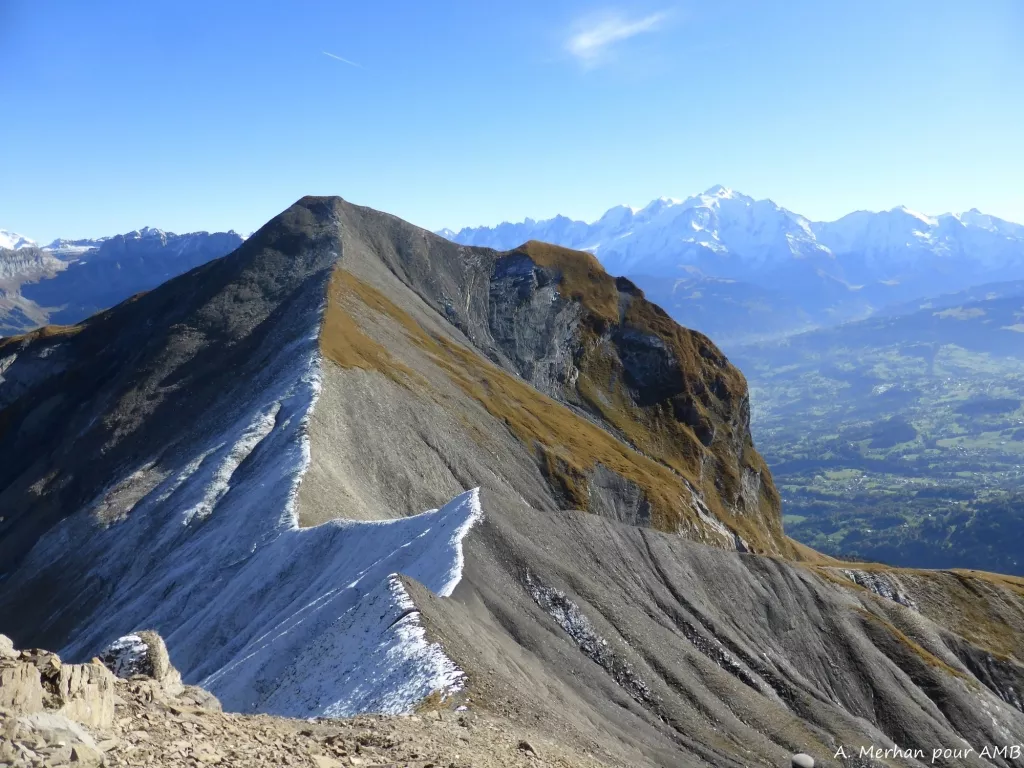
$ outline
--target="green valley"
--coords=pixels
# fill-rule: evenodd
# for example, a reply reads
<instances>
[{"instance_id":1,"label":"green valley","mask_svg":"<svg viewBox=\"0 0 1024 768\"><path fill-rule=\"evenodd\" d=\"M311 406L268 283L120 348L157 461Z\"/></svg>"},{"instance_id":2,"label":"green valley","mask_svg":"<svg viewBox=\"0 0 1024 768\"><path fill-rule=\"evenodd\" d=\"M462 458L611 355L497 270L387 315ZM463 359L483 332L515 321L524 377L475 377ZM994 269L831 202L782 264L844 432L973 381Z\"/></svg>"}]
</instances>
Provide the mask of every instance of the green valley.
<instances>
[{"instance_id":1,"label":"green valley","mask_svg":"<svg viewBox=\"0 0 1024 768\"><path fill-rule=\"evenodd\" d=\"M940 309L928 308L897 317L878 318L793 337L784 342L740 348L731 356L750 380L755 439L769 463L782 497L787 534L830 555L917 567L963 567L1024 574L1024 370L1024 335L1016 329L1024 313L1024 299L1009 297Z\"/></svg>"}]
</instances>

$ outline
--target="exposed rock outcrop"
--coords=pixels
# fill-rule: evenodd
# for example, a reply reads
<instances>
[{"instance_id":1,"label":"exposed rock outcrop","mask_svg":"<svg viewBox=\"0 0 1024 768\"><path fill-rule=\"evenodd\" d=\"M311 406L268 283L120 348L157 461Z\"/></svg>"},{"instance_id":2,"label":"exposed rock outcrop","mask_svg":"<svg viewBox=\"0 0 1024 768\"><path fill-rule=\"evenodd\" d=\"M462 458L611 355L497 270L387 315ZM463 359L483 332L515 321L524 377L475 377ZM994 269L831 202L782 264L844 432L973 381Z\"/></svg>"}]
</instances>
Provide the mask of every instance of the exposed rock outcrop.
<instances>
[{"instance_id":1,"label":"exposed rock outcrop","mask_svg":"<svg viewBox=\"0 0 1024 768\"><path fill-rule=\"evenodd\" d=\"M121 637L105 649L99 656L100 661L118 677L128 679L138 676L154 679L175 696L183 689L180 673L172 665L163 639L156 632L145 630Z\"/></svg>"},{"instance_id":2,"label":"exposed rock outcrop","mask_svg":"<svg viewBox=\"0 0 1024 768\"><path fill-rule=\"evenodd\" d=\"M88 726L101 727L109 726L113 719L114 697L113 675L100 663L78 664L64 664L56 654L39 650L13 651L13 645L8 638L0 636L0 650L6 647L6 652L0 652L0 708L15 710L23 714L50 713L63 716Z\"/></svg>"},{"instance_id":3,"label":"exposed rock outcrop","mask_svg":"<svg viewBox=\"0 0 1024 768\"><path fill-rule=\"evenodd\" d=\"M83 708L46 708L38 700L46 694L33 689L30 683L39 663L48 668L59 664L56 655L41 651L6 656L29 674L0 676L0 766L15 768L107 768L136 766L175 768L218 765L236 768L265 768L269 766L300 766L304 768L348 768L352 766L431 766L472 765L481 768L602 768L605 764L536 733L462 707L461 713L427 706L417 715L394 718L363 717L350 720L308 721L222 713L215 699L174 683L180 677L167 660L162 641L154 632L138 633L119 639L104 657L129 678L116 679L99 664L81 665L100 669L108 681L109 716L98 720ZM77 690L77 700L97 701L95 691ZM0 655L11 643L0 634Z\"/></svg>"}]
</instances>

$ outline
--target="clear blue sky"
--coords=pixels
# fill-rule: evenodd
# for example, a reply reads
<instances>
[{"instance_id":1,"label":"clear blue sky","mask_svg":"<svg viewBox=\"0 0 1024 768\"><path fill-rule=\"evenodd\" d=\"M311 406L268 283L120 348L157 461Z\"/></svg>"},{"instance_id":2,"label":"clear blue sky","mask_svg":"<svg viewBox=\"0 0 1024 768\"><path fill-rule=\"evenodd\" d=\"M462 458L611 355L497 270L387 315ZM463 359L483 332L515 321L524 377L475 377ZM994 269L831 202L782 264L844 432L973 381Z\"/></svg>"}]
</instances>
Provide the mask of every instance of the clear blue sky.
<instances>
[{"instance_id":1,"label":"clear blue sky","mask_svg":"<svg viewBox=\"0 0 1024 768\"><path fill-rule=\"evenodd\" d=\"M615 203L643 204L659 195L682 197L720 183L818 219L901 204L930 213L973 208L1024 222L1024 4L1015 0L895 0L740 2L530 0L474 2L466 0L127 1L0 0L0 226L38 239L109 234L149 225L177 231L255 228L304 194L333 194L386 210L432 229L563 214L591 219Z\"/></svg>"}]
</instances>

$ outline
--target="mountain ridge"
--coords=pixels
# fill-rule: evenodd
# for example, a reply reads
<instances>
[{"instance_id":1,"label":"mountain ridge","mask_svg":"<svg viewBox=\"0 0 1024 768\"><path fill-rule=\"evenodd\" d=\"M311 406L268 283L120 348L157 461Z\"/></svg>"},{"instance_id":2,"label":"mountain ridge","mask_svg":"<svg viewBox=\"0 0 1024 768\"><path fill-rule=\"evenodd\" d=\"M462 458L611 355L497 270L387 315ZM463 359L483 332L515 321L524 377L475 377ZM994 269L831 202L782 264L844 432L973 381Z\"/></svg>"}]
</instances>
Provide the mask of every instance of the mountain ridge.
<instances>
[{"instance_id":1,"label":"mountain ridge","mask_svg":"<svg viewBox=\"0 0 1024 768\"><path fill-rule=\"evenodd\" d=\"M0 335L23 332L47 323L72 324L110 307L137 292L154 288L165 280L208 260L222 256L241 244L242 238L234 232L220 233L197 232L180 235L148 227L120 235L89 240L56 240L41 248L33 244L13 250L0 249Z\"/></svg>"},{"instance_id":2,"label":"mountain ridge","mask_svg":"<svg viewBox=\"0 0 1024 768\"><path fill-rule=\"evenodd\" d=\"M1024 278L1024 226L972 211L929 217L901 206L883 212L856 211L832 222L813 222L768 200L757 200L719 185L687 199L659 198L642 208L615 206L591 223L562 218L441 231L442 235L460 243L507 249L533 238L594 253L610 273L625 276L644 287L652 300L666 308L679 323L706 332L728 346L864 318L890 305L961 290L978 284ZM730 313L715 312L715 307L687 302L687 297L700 298L705 287L729 307Z\"/></svg>"},{"instance_id":3,"label":"mountain ridge","mask_svg":"<svg viewBox=\"0 0 1024 768\"><path fill-rule=\"evenodd\" d=\"M1024 738L1024 714L1013 697L1024 680L1024 588L1019 580L990 575L917 572L839 563L787 542L776 524L771 480L748 436L743 377L703 335L678 327L629 281L609 276L591 255L534 243L506 252L457 245L386 214L331 198L303 198L231 252L69 329L49 328L1 341L0 500L6 515L0 523L0 628L23 645L58 647L67 658L83 658L143 624L159 631L187 683L205 680L234 707L315 716L363 691L362 707L404 707L421 692L423 651L435 645L465 678L464 690L437 688L435 701L499 713L600 753L612 765L768 766L807 751L828 766L839 744L960 745ZM402 674L376 678L371 691L356 685L358 665L396 652ZM477 486L480 516L464 531L467 495ZM675 516L654 515L668 487Z\"/></svg>"},{"instance_id":4,"label":"mountain ridge","mask_svg":"<svg viewBox=\"0 0 1024 768\"><path fill-rule=\"evenodd\" d=\"M613 206L592 221L572 219L560 214L547 219L526 218L520 222L504 221L495 225L466 226L456 230L449 228L437 229L436 234L468 244L485 245L501 249L515 246L506 238L484 242L478 239L500 230L508 232L521 227L525 230L533 228L543 229L545 225L558 224L573 231L581 231L582 237L593 237L590 232L582 233L583 228L590 230L602 223L617 225L644 214L648 217L653 213L674 209L677 214L693 208L709 208L723 200L736 200L748 205L757 204L791 218L796 225L811 231L828 232L832 227L854 218L902 215L934 227L939 221L957 221L969 226L1019 237L1024 236L1024 225L983 213L976 208L960 213L947 212L933 216L920 213L902 205L879 211L859 209L832 220L813 220L776 204L770 198L756 199L721 185L716 185L703 192L684 198L659 197L640 207L623 204ZM579 249L594 252L601 247L591 245ZM520 243L532 238L518 235ZM826 245L831 251L843 252L843 248L832 248Z\"/></svg>"}]
</instances>

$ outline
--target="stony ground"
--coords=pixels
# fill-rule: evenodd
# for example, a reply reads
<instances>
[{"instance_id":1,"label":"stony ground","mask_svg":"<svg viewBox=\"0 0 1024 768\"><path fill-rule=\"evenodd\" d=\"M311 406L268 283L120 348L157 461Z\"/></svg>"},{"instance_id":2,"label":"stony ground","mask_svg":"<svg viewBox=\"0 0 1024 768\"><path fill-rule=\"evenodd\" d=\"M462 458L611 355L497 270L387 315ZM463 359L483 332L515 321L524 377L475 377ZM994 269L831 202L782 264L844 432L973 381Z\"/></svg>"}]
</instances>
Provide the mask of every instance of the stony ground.
<instances>
[{"instance_id":1,"label":"stony ground","mask_svg":"<svg viewBox=\"0 0 1024 768\"><path fill-rule=\"evenodd\" d=\"M0 766L157 766L164 768L208 766L338 768L345 766L424 768L496 768L556 766L563 768L596 768L604 764L584 755L574 754L530 732L510 727L508 722L469 710L458 712L445 709L398 717L365 716L346 720L304 721L270 717L231 714L165 697L156 684L148 680L120 680L116 682L115 717L109 729L90 729L94 745L76 743L74 736L62 737L61 731L25 727L11 711L0 712Z\"/></svg>"}]
</instances>

